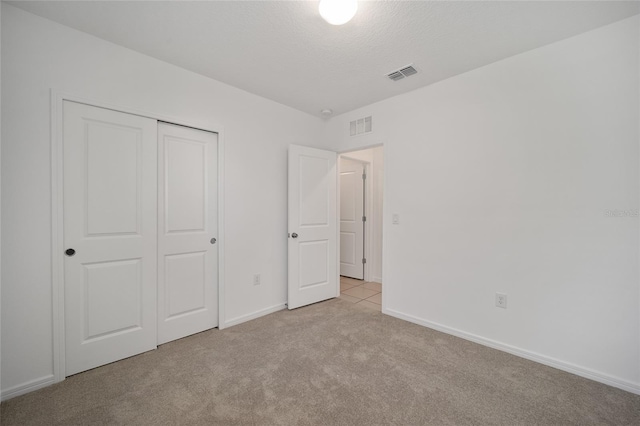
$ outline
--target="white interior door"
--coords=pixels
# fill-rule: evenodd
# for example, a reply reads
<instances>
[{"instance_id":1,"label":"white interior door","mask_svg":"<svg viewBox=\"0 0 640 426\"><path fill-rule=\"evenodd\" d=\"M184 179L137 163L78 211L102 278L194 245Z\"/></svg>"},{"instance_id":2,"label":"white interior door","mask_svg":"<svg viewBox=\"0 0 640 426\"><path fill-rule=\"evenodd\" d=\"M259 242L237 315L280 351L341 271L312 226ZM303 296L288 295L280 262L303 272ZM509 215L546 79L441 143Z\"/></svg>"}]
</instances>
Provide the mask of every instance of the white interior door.
<instances>
[{"instance_id":1,"label":"white interior door","mask_svg":"<svg viewBox=\"0 0 640 426\"><path fill-rule=\"evenodd\" d=\"M158 155L159 160L158 215L158 343L160 344L218 326L218 247L216 243L217 233L217 134L161 122L158 127L159 138Z\"/></svg>"},{"instance_id":2,"label":"white interior door","mask_svg":"<svg viewBox=\"0 0 640 426\"><path fill-rule=\"evenodd\" d=\"M289 229L288 248L288 308L292 309L338 296L337 245L337 210L336 153L302 146L291 145L289 149L288 180L288 225Z\"/></svg>"},{"instance_id":3,"label":"white interior door","mask_svg":"<svg viewBox=\"0 0 640 426\"><path fill-rule=\"evenodd\" d=\"M70 375L156 348L157 214L157 125L155 120L96 107L64 101L64 232L65 256L65 342L66 375Z\"/></svg>"},{"instance_id":4,"label":"white interior door","mask_svg":"<svg viewBox=\"0 0 640 426\"><path fill-rule=\"evenodd\" d=\"M365 163L341 157L340 162L340 275L358 279L364 279L364 189Z\"/></svg>"}]
</instances>

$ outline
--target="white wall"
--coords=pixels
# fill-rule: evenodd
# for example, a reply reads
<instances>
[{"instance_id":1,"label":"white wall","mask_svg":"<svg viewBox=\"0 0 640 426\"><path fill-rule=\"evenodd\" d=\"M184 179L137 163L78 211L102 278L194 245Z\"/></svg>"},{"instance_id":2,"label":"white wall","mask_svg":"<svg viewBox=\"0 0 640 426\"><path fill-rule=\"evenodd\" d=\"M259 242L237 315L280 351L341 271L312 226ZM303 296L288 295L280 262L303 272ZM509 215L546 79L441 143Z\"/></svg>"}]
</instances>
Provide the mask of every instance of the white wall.
<instances>
[{"instance_id":1,"label":"white wall","mask_svg":"<svg viewBox=\"0 0 640 426\"><path fill-rule=\"evenodd\" d=\"M543 47L331 119L327 139L333 149L343 151L384 142L385 161L385 204L383 312L452 333L640 393L639 228L637 213L639 206L639 21L636 17ZM375 130L374 134L349 138L349 120L372 114ZM504 310L494 306L495 292L508 293L508 308ZM608 210L631 211L631 217L608 217ZM391 225L391 213L400 214L400 225Z\"/></svg>"},{"instance_id":2,"label":"white wall","mask_svg":"<svg viewBox=\"0 0 640 426\"><path fill-rule=\"evenodd\" d=\"M369 170L369 174L366 185L369 190L366 196L372 198L366 202L367 208L370 210L366 213L370 229L370 237L369 252L365 253L369 267L370 281L382 283L382 229L383 207L383 181L384 169L383 146L363 150L348 152L342 155L343 157L361 160L370 164Z\"/></svg>"},{"instance_id":3,"label":"white wall","mask_svg":"<svg viewBox=\"0 0 640 426\"><path fill-rule=\"evenodd\" d=\"M52 379L51 197L50 178L50 89L138 110L186 119L191 122L223 125L225 142L226 322L240 322L254 314L283 307L286 300L287 148L290 143L315 146L321 143L324 124L320 119L38 17L2 3L2 264L2 390L5 397ZM252 286L253 273L262 274L262 285Z\"/></svg>"}]
</instances>

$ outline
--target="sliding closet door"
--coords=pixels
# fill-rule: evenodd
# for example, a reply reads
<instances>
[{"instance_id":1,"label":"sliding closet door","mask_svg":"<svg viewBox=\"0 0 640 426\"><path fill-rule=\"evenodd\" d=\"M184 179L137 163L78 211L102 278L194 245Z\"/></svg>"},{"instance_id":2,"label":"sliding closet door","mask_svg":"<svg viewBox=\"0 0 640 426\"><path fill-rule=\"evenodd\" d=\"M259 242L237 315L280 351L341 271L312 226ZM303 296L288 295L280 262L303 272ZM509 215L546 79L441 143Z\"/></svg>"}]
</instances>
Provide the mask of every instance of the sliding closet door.
<instances>
[{"instance_id":1,"label":"sliding closet door","mask_svg":"<svg viewBox=\"0 0 640 426\"><path fill-rule=\"evenodd\" d=\"M64 229L65 257L65 343L66 375L70 375L156 348L157 338L156 318L157 278L157 124L156 120L76 103L64 101Z\"/></svg>"},{"instance_id":2,"label":"sliding closet door","mask_svg":"<svg viewBox=\"0 0 640 426\"><path fill-rule=\"evenodd\" d=\"M158 345L218 326L218 293L217 196L217 134L159 122L158 131L159 135L158 154L159 161L158 216Z\"/></svg>"}]
</instances>

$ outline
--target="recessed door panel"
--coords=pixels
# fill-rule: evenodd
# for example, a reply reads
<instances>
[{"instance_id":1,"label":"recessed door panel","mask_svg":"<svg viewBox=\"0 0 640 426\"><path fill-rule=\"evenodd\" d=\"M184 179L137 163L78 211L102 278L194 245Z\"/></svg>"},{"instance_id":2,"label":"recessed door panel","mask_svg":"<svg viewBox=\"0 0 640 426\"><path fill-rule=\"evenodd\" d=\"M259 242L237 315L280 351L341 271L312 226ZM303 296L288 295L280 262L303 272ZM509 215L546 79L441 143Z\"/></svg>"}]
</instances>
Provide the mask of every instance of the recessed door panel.
<instances>
[{"instance_id":1,"label":"recessed door panel","mask_svg":"<svg viewBox=\"0 0 640 426\"><path fill-rule=\"evenodd\" d=\"M200 252L196 253L192 253L173 255L165 257L166 300L167 319L171 319L178 316L198 310L204 309L206 305L205 295L206 291L206 252Z\"/></svg>"},{"instance_id":2,"label":"recessed door panel","mask_svg":"<svg viewBox=\"0 0 640 426\"><path fill-rule=\"evenodd\" d=\"M356 264L357 255L356 254L356 234L353 232L340 232L340 260L341 264L354 265Z\"/></svg>"},{"instance_id":3,"label":"recessed door panel","mask_svg":"<svg viewBox=\"0 0 640 426\"><path fill-rule=\"evenodd\" d=\"M329 171L329 161L324 158L313 157L304 155L299 157L299 165L298 174L300 182L299 207L299 226L303 227L312 226L325 226L328 224L329 194L329 189L327 185L327 175Z\"/></svg>"},{"instance_id":4,"label":"recessed door panel","mask_svg":"<svg viewBox=\"0 0 640 426\"><path fill-rule=\"evenodd\" d=\"M341 172L340 177L340 222L356 222L356 202L357 200L354 193L357 183L355 182L356 176L361 179L355 171ZM341 164L345 161L343 158Z\"/></svg>"},{"instance_id":5,"label":"recessed door panel","mask_svg":"<svg viewBox=\"0 0 640 426\"><path fill-rule=\"evenodd\" d=\"M300 264L299 271L300 271L299 284L300 288L326 284L329 278L327 265L329 252L328 243L327 239L322 241L317 241L301 242L299 246L299 260Z\"/></svg>"},{"instance_id":6,"label":"recessed door panel","mask_svg":"<svg viewBox=\"0 0 640 426\"><path fill-rule=\"evenodd\" d=\"M165 123L159 123L159 170L158 208L159 220L158 260L159 264L158 292L158 343L161 344L218 326L218 306L217 181L217 134Z\"/></svg>"},{"instance_id":7,"label":"recessed door panel","mask_svg":"<svg viewBox=\"0 0 640 426\"><path fill-rule=\"evenodd\" d=\"M198 141L182 138L173 137L166 135L164 140L165 158L165 171L164 181L166 192L166 231L169 233L195 231L205 231L207 198L206 189L207 184L206 167L208 144Z\"/></svg>"},{"instance_id":8,"label":"recessed door panel","mask_svg":"<svg viewBox=\"0 0 640 426\"><path fill-rule=\"evenodd\" d=\"M142 137L141 129L109 123L87 120L85 137L86 163L87 236L92 236L139 233L142 196L141 191L142 175L138 173L141 169Z\"/></svg>"},{"instance_id":9,"label":"recessed door panel","mask_svg":"<svg viewBox=\"0 0 640 426\"><path fill-rule=\"evenodd\" d=\"M69 255L59 254L65 257L65 350L66 374L70 375L156 348L157 230L157 122L151 119L66 101L63 105L64 123L64 243Z\"/></svg>"},{"instance_id":10,"label":"recessed door panel","mask_svg":"<svg viewBox=\"0 0 640 426\"><path fill-rule=\"evenodd\" d=\"M84 309L85 338L83 344L92 339L106 337L112 334L139 329L142 325L142 276L141 259L126 260L93 264L85 264Z\"/></svg>"}]
</instances>

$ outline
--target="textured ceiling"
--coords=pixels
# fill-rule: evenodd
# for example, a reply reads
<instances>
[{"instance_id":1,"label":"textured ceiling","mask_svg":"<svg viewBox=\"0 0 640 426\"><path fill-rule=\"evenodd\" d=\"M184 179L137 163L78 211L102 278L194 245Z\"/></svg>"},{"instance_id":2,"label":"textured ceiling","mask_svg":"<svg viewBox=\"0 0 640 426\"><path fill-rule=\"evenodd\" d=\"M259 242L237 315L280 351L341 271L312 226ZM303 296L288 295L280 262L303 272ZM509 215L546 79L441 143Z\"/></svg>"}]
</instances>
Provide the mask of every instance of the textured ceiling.
<instances>
[{"instance_id":1,"label":"textured ceiling","mask_svg":"<svg viewBox=\"0 0 640 426\"><path fill-rule=\"evenodd\" d=\"M30 12L303 111L316 115L324 108L330 108L338 114L451 77L513 55L640 13L639 2L551 1L360 1L359 11L351 22L338 27L327 24L319 17L316 1L170 1L80 1L9 2ZM389 72L411 63L419 70L418 75L393 83L384 76Z\"/></svg>"}]
</instances>

